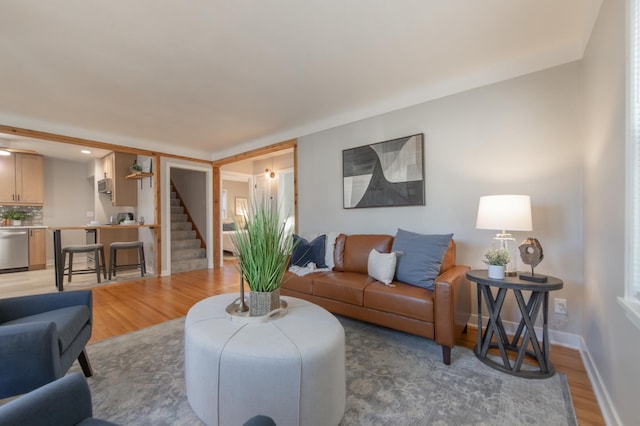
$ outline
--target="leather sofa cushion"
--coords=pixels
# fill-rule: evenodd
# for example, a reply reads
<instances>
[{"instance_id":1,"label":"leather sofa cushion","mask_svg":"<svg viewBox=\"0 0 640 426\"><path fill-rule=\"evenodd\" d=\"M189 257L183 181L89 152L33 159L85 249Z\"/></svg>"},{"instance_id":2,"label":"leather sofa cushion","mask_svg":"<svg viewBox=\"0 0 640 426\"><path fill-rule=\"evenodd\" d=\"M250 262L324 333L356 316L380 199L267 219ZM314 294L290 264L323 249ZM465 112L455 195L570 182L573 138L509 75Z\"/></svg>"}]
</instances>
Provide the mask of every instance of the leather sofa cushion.
<instances>
[{"instance_id":1,"label":"leather sofa cushion","mask_svg":"<svg viewBox=\"0 0 640 426\"><path fill-rule=\"evenodd\" d=\"M335 265L333 269L337 271L344 271L344 251L347 237L356 237L356 235L348 236L344 234L340 234L335 241L333 255ZM452 238L441 262L440 273L442 273L454 266L456 257L456 246L455 242ZM372 247L368 250L368 254L372 248L376 248L380 253L390 253L393 242L393 236L381 235L379 237L384 237L391 238L388 250L383 251L376 247ZM366 269L363 273L367 273Z\"/></svg>"},{"instance_id":2,"label":"leather sofa cushion","mask_svg":"<svg viewBox=\"0 0 640 426\"><path fill-rule=\"evenodd\" d=\"M372 249L376 249L379 253L390 253L393 242L393 236L387 235L368 234L350 235L340 234L336 239L334 255L334 271L354 272L364 274L368 274L368 256Z\"/></svg>"},{"instance_id":3,"label":"leather sofa cushion","mask_svg":"<svg viewBox=\"0 0 640 426\"><path fill-rule=\"evenodd\" d=\"M327 273L325 272L317 272L308 274L303 276L299 276L288 271L286 271L282 283L282 287L289 290L307 294L312 295L313 293L313 280L318 277Z\"/></svg>"},{"instance_id":4,"label":"leather sofa cushion","mask_svg":"<svg viewBox=\"0 0 640 426\"><path fill-rule=\"evenodd\" d=\"M454 266L456 257L456 247L455 243L453 239L450 239L448 247L443 257L439 273L441 274L449 269Z\"/></svg>"},{"instance_id":5,"label":"leather sofa cushion","mask_svg":"<svg viewBox=\"0 0 640 426\"><path fill-rule=\"evenodd\" d=\"M313 283L313 295L327 298L358 306L363 306L364 296L363 296L365 288L377 281L365 274L350 272L328 272L320 276L315 277Z\"/></svg>"},{"instance_id":6,"label":"leather sofa cushion","mask_svg":"<svg viewBox=\"0 0 640 426\"><path fill-rule=\"evenodd\" d=\"M6 325L25 324L37 322L55 322L58 333L60 354L64 352L78 335L84 326L89 322L90 314L90 309L85 305L80 306L73 306L49 311L42 313L24 317L3 323L0 325Z\"/></svg>"},{"instance_id":7,"label":"leather sofa cushion","mask_svg":"<svg viewBox=\"0 0 640 426\"><path fill-rule=\"evenodd\" d=\"M394 287L386 286L380 282L376 282L368 286L364 291L364 305L366 308L373 309L432 323L434 322L434 306L433 301L434 291L396 281L393 281Z\"/></svg>"}]
</instances>

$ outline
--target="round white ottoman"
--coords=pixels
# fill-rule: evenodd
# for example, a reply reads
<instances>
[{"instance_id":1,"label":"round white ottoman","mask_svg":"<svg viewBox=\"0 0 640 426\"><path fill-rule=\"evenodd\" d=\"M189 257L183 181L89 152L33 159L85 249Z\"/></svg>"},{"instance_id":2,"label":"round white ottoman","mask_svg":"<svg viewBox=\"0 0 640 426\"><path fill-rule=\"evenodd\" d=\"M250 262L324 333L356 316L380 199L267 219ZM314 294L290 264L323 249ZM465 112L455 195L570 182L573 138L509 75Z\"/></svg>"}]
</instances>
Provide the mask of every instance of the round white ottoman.
<instances>
[{"instance_id":1,"label":"round white ottoman","mask_svg":"<svg viewBox=\"0 0 640 426\"><path fill-rule=\"evenodd\" d=\"M346 398L345 365L345 330L334 316L321 307L297 298L282 297L288 304L288 313L264 323L241 323L228 319L225 308L236 299L237 294L225 294L208 298L194 305L187 314L185 325L185 376L188 401L196 414L208 425L241 425L253 416L261 414L271 417L277 425L337 425L344 415Z\"/></svg>"}]
</instances>

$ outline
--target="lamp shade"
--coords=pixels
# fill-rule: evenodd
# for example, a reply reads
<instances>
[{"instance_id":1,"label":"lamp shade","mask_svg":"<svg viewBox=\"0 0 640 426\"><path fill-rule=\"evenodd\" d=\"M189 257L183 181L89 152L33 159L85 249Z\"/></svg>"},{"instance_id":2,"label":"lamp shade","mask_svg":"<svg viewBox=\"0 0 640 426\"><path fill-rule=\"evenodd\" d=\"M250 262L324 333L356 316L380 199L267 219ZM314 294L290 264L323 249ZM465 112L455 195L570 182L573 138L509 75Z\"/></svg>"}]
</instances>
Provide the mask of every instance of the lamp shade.
<instances>
[{"instance_id":1,"label":"lamp shade","mask_svg":"<svg viewBox=\"0 0 640 426\"><path fill-rule=\"evenodd\" d=\"M512 231L532 231L532 218L531 211L530 196L524 195L492 195L480 197L477 216L476 228L480 229Z\"/></svg>"}]
</instances>

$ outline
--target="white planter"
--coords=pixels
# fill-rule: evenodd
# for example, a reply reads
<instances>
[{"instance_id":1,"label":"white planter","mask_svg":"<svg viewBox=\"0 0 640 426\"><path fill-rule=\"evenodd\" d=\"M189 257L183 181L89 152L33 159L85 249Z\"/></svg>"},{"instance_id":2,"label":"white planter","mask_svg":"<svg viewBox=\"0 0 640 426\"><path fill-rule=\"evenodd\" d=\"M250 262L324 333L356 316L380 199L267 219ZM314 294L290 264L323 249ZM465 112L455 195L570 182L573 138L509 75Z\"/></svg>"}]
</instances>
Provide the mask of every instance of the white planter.
<instances>
[{"instance_id":1,"label":"white planter","mask_svg":"<svg viewBox=\"0 0 640 426\"><path fill-rule=\"evenodd\" d=\"M505 266L501 265L488 265L488 277L494 279L504 279L505 277Z\"/></svg>"},{"instance_id":2,"label":"white planter","mask_svg":"<svg viewBox=\"0 0 640 426\"><path fill-rule=\"evenodd\" d=\"M12 222L11 222L13 226L21 226L22 222L21 220L12 219Z\"/></svg>"}]
</instances>

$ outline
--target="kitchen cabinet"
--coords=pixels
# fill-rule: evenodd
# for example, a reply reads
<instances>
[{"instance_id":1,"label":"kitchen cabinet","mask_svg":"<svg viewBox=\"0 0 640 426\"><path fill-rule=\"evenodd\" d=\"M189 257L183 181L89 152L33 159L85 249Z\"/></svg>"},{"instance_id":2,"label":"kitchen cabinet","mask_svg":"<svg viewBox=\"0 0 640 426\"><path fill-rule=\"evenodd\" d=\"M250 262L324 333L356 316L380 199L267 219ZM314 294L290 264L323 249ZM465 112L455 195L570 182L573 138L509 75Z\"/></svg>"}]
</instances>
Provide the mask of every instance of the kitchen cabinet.
<instances>
[{"instance_id":1,"label":"kitchen cabinet","mask_svg":"<svg viewBox=\"0 0 640 426\"><path fill-rule=\"evenodd\" d=\"M32 228L29 231L29 270L37 270L46 268L46 229Z\"/></svg>"},{"instance_id":2,"label":"kitchen cabinet","mask_svg":"<svg viewBox=\"0 0 640 426\"><path fill-rule=\"evenodd\" d=\"M0 187L0 200L3 204L10 203L15 203L15 158L12 154L11 156L0 156L0 182L4 183Z\"/></svg>"},{"instance_id":3,"label":"kitchen cabinet","mask_svg":"<svg viewBox=\"0 0 640 426\"><path fill-rule=\"evenodd\" d=\"M137 189L135 181L127 180L126 176L130 174L130 167L137 159L137 155L117 152L113 152L103 158L102 163L104 173L106 177L111 179L112 185L111 201L113 206L137 206Z\"/></svg>"},{"instance_id":4,"label":"kitchen cabinet","mask_svg":"<svg viewBox=\"0 0 640 426\"><path fill-rule=\"evenodd\" d=\"M12 153L12 155L0 157L0 181L4 183L0 187L0 203L5 204L32 205L42 205L44 201L44 178L43 157L39 155L19 153Z\"/></svg>"},{"instance_id":5,"label":"kitchen cabinet","mask_svg":"<svg viewBox=\"0 0 640 426\"><path fill-rule=\"evenodd\" d=\"M110 244L113 242L125 242L138 241L138 228L130 228L114 226L108 229L100 228L97 237L97 242L103 244L104 248L106 265L108 270L110 262ZM137 263L137 256L138 252L135 248L130 250L118 250L118 265L128 265Z\"/></svg>"}]
</instances>

